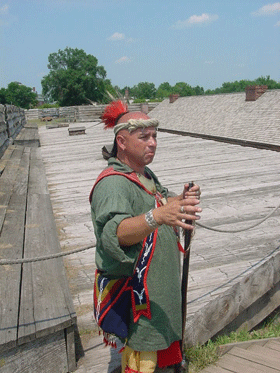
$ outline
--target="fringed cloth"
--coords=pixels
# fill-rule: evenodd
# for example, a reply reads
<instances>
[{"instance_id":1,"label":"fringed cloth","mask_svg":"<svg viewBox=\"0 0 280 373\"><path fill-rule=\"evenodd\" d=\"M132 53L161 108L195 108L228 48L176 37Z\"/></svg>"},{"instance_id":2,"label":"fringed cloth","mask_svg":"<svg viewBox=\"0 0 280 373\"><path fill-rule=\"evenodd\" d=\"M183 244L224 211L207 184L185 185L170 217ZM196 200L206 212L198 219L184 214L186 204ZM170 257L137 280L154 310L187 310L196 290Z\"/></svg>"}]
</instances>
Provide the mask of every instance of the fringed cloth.
<instances>
[{"instance_id":1,"label":"fringed cloth","mask_svg":"<svg viewBox=\"0 0 280 373\"><path fill-rule=\"evenodd\" d=\"M132 349L128 346L125 347L122 353L122 373L153 373L157 367L162 368L181 363L182 357L179 341L175 341L177 342L172 343L170 347L164 350L154 351L136 351Z\"/></svg>"}]
</instances>

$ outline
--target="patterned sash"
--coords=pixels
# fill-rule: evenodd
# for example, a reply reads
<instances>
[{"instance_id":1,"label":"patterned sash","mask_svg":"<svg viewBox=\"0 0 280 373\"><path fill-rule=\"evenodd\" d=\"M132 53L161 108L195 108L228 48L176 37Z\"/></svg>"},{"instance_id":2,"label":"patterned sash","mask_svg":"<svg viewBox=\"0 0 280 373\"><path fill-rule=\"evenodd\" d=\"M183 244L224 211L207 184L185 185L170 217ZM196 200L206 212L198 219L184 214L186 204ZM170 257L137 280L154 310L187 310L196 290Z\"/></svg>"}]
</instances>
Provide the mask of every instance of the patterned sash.
<instances>
[{"instance_id":1,"label":"patterned sash","mask_svg":"<svg viewBox=\"0 0 280 373\"><path fill-rule=\"evenodd\" d=\"M140 253L139 259L130 283L131 289L133 314L134 322L138 322L137 321L141 315L151 319L151 314L147 283L147 277L149 268L153 255L155 247L158 229L156 230L146 237L143 243L143 247Z\"/></svg>"},{"instance_id":2,"label":"patterned sash","mask_svg":"<svg viewBox=\"0 0 280 373\"><path fill-rule=\"evenodd\" d=\"M126 338L128 333L128 327L130 319L130 311L132 306L133 314L133 321L137 322L141 315L151 319L151 315L150 304L147 285L147 277L149 268L155 248L157 234L157 230L146 237L143 244L134 273L130 278L110 279L105 276L98 270L96 270L94 288L94 314L97 323L105 333L116 335L122 338Z\"/></svg>"}]
</instances>

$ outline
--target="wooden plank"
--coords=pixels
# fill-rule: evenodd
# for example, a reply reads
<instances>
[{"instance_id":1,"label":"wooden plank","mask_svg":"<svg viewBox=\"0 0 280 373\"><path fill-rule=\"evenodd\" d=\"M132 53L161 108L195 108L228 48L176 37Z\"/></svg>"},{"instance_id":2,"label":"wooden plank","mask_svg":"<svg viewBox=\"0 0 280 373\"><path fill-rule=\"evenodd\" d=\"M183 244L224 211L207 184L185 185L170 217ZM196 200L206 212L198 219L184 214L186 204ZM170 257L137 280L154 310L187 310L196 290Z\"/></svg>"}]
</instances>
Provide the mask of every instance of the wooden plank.
<instances>
[{"instance_id":1,"label":"wooden plank","mask_svg":"<svg viewBox=\"0 0 280 373\"><path fill-rule=\"evenodd\" d=\"M1 176L4 170L6 165L10 158L14 150L14 148L13 146L9 146L5 151L4 153L0 159L0 176Z\"/></svg>"},{"instance_id":2,"label":"wooden plank","mask_svg":"<svg viewBox=\"0 0 280 373\"><path fill-rule=\"evenodd\" d=\"M33 147L33 146L37 147L40 146L38 128L27 127L23 127L17 136L14 140L14 144L25 146L29 146Z\"/></svg>"},{"instance_id":3,"label":"wooden plank","mask_svg":"<svg viewBox=\"0 0 280 373\"><path fill-rule=\"evenodd\" d=\"M7 353L0 352L0 372L3 373L43 373L55 373L53 372L65 373L69 372L67 360L65 340L64 337L64 332L62 329L61 331L45 337L38 339L26 344L14 348L6 352Z\"/></svg>"},{"instance_id":4,"label":"wooden plank","mask_svg":"<svg viewBox=\"0 0 280 373\"><path fill-rule=\"evenodd\" d=\"M272 353L267 349L263 347L261 347L257 345L252 345L246 350L235 347L229 351L228 355L230 355L236 357L241 358L249 362L255 363L261 365L261 370L263 366L264 367L268 373L269 369L273 369L279 372L280 370L280 366L279 362L280 360L279 353L276 352Z\"/></svg>"},{"instance_id":5,"label":"wooden plank","mask_svg":"<svg viewBox=\"0 0 280 373\"><path fill-rule=\"evenodd\" d=\"M20 165L20 162L23 151L23 148L19 149L12 146L7 149L9 149L8 153L5 158L5 162L3 172L0 178L0 231L1 231L4 221L9 201L11 197L16 177L17 177L17 172Z\"/></svg>"},{"instance_id":6,"label":"wooden plank","mask_svg":"<svg viewBox=\"0 0 280 373\"><path fill-rule=\"evenodd\" d=\"M115 372L121 364L121 354L118 352L122 346L123 346L119 340L117 340L117 349L107 346L105 349L103 341L103 336L97 336L90 339L87 348L91 353L82 358L82 364L81 369L78 369L78 373L86 372L91 373L110 373Z\"/></svg>"},{"instance_id":7,"label":"wooden plank","mask_svg":"<svg viewBox=\"0 0 280 373\"><path fill-rule=\"evenodd\" d=\"M76 326L72 326L65 329L65 335L66 349L68 368L68 370L71 372L76 370L76 360L75 341L75 334L74 329L75 331Z\"/></svg>"},{"instance_id":8,"label":"wooden plank","mask_svg":"<svg viewBox=\"0 0 280 373\"><path fill-rule=\"evenodd\" d=\"M12 194L8 203L0 237L0 259L15 259L22 258L23 254L24 231L26 202L27 196L27 189L29 165L29 154L25 152L22 154L19 166L15 168L16 172L16 178L13 185ZM0 269L0 337L1 349L11 348L16 345L17 333L21 277L21 265L1 265ZM10 170L6 169L6 175L10 174Z\"/></svg>"},{"instance_id":9,"label":"wooden plank","mask_svg":"<svg viewBox=\"0 0 280 373\"><path fill-rule=\"evenodd\" d=\"M17 170L21 161L21 157L24 151L24 148L19 146L13 146L11 153L9 157L6 161L5 167L0 179L1 187L1 193L8 192L12 190L13 189L11 189L17 176Z\"/></svg>"},{"instance_id":10,"label":"wooden plank","mask_svg":"<svg viewBox=\"0 0 280 373\"><path fill-rule=\"evenodd\" d=\"M260 322L278 306L280 301L280 283L273 284L274 272L279 271L278 266L274 267L275 257L272 257L225 292L212 300L187 320L187 330L192 331L187 334L186 339L187 346L191 346L193 340L199 341L200 343L204 343L214 335L224 330L225 333L239 328L246 327L249 331ZM195 328L195 325L200 325L200 328ZM267 273L270 273L269 279ZM278 252L277 256L280 256Z\"/></svg>"},{"instance_id":11,"label":"wooden plank","mask_svg":"<svg viewBox=\"0 0 280 373\"><path fill-rule=\"evenodd\" d=\"M202 372L199 373L226 373L233 372L221 367L219 367L215 365L210 365L212 366L207 367L200 371Z\"/></svg>"},{"instance_id":12,"label":"wooden plank","mask_svg":"<svg viewBox=\"0 0 280 373\"><path fill-rule=\"evenodd\" d=\"M279 351L280 353L280 342L278 341L273 341L269 340L265 346L267 348L274 349L272 350Z\"/></svg>"},{"instance_id":13,"label":"wooden plank","mask_svg":"<svg viewBox=\"0 0 280 373\"><path fill-rule=\"evenodd\" d=\"M250 373L276 373L280 371L273 368L270 368L246 359L231 355L227 354L226 354L216 363L218 366L228 370L235 373L245 373L243 372Z\"/></svg>"},{"instance_id":14,"label":"wooden plank","mask_svg":"<svg viewBox=\"0 0 280 373\"><path fill-rule=\"evenodd\" d=\"M277 347L280 343L280 338L278 337L274 337L276 338L268 338L255 340L251 340L242 342L230 343L224 345L220 345L218 348L218 352L220 356L221 356L229 351L234 347L236 347L246 349L250 347L252 345L264 346L271 343L273 344L275 343Z\"/></svg>"},{"instance_id":15,"label":"wooden plank","mask_svg":"<svg viewBox=\"0 0 280 373\"><path fill-rule=\"evenodd\" d=\"M86 127L85 129L84 125L83 127L73 127L68 129L69 134L70 136L77 135L85 134Z\"/></svg>"},{"instance_id":16,"label":"wooden plank","mask_svg":"<svg viewBox=\"0 0 280 373\"><path fill-rule=\"evenodd\" d=\"M22 292L19 325L19 344L24 343L31 338L37 338L42 336L73 325L76 319L71 298L65 276L62 259L58 258L44 261L35 262L23 265ZM57 235L50 198L45 184L41 190L40 186L44 177L44 167L36 157L38 150L32 149L32 153L31 170L29 180L28 203L27 208L24 253L24 258L32 258L44 255L53 254L60 251L60 247Z\"/></svg>"},{"instance_id":17,"label":"wooden plank","mask_svg":"<svg viewBox=\"0 0 280 373\"><path fill-rule=\"evenodd\" d=\"M252 357L256 356L255 361L260 362L258 363L264 362L262 363L266 365L273 368L278 368L280 371L280 356L279 351L274 350L270 348L253 344L245 351L250 351L251 354L252 352ZM233 353L234 355L234 350Z\"/></svg>"}]
</instances>

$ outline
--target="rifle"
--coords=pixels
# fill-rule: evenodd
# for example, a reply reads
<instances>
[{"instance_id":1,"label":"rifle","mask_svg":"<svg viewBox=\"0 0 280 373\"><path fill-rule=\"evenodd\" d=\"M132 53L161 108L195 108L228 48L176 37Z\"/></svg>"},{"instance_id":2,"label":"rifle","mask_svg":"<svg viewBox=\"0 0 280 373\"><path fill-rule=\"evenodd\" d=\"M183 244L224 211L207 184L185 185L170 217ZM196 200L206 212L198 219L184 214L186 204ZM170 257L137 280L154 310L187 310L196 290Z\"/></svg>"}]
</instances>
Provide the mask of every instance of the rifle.
<instances>
[{"instance_id":1,"label":"rifle","mask_svg":"<svg viewBox=\"0 0 280 373\"><path fill-rule=\"evenodd\" d=\"M182 303L182 339L180 342L183 359L182 363L175 365L175 373L188 372L188 363L184 355L185 355L183 349L186 320L187 312L187 298L188 276L189 271L190 253L190 244L192 235L192 231L186 230L184 232L184 253L182 273L181 291ZM188 188L189 189L194 186L194 182L190 182ZM185 223L191 225L192 221L186 219Z\"/></svg>"}]
</instances>

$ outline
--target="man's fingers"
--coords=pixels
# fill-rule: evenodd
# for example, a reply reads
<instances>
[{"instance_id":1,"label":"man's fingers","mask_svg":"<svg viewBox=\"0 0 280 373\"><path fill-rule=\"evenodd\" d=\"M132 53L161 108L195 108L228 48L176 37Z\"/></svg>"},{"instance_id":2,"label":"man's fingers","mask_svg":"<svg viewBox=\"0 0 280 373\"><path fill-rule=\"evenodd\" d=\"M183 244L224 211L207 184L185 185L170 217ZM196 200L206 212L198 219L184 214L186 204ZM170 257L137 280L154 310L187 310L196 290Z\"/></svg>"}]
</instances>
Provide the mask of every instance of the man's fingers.
<instances>
[{"instance_id":1,"label":"man's fingers","mask_svg":"<svg viewBox=\"0 0 280 373\"><path fill-rule=\"evenodd\" d=\"M185 220L199 220L200 218L200 216L196 214L180 214L178 218L180 218L178 219L182 221Z\"/></svg>"}]
</instances>

